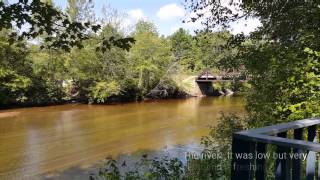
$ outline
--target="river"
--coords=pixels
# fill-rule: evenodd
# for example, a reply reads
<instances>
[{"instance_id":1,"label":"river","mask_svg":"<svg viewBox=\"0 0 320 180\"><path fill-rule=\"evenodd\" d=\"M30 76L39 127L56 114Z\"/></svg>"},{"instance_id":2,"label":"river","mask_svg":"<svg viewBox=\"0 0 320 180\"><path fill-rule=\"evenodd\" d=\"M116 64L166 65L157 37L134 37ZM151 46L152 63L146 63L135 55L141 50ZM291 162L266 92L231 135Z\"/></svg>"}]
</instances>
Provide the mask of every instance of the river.
<instances>
[{"instance_id":1,"label":"river","mask_svg":"<svg viewBox=\"0 0 320 180\"><path fill-rule=\"evenodd\" d=\"M165 100L115 105L93 105L73 104L45 107L23 108L0 111L0 179L65 179L58 176L75 179L78 172L85 171L106 157L111 156L115 157L125 154L133 154L140 151L159 151L165 148L181 145L185 147L194 144L199 144L200 138L208 133L208 125L216 125L220 112L231 113L244 113L243 98L233 97L211 97L209 98L194 98L175 100Z\"/></svg>"}]
</instances>

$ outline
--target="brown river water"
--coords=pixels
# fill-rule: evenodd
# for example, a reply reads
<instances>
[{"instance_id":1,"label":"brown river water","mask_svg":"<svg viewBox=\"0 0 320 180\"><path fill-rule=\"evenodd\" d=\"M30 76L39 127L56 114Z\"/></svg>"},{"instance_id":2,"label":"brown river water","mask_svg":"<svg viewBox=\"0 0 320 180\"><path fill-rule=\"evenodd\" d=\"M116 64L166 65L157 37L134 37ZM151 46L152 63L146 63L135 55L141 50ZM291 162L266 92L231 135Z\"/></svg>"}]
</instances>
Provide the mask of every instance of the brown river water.
<instances>
[{"instance_id":1,"label":"brown river water","mask_svg":"<svg viewBox=\"0 0 320 180\"><path fill-rule=\"evenodd\" d=\"M73 104L54 106L4 110L0 111L0 180L5 179L89 179L84 173L107 156L116 157L120 155L144 151L159 151L165 148L180 145L179 151L188 151L182 147L200 143L200 138L208 133L208 125L216 125L220 112L231 113L244 113L243 99L238 97L211 97L209 98L194 98L175 100L166 100L116 105L93 105Z\"/></svg>"}]
</instances>

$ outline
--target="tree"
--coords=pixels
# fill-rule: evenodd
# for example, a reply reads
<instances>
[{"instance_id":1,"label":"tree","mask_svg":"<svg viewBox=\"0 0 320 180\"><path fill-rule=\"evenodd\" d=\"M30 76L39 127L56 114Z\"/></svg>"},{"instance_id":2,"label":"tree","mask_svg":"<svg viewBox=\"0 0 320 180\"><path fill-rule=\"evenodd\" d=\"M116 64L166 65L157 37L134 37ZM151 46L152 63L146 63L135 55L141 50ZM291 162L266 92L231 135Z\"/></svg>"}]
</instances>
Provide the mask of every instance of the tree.
<instances>
[{"instance_id":1,"label":"tree","mask_svg":"<svg viewBox=\"0 0 320 180\"><path fill-rule=\"evenodd\" d=\"M220 61L224 58L228 56L232 56L233 55L232 50L229 50L223 47L227 44L228 38L232 35L227 31L222 31L220 32L201 32L197 33L196 37L196 44L200 52L200 56L199 57L203 65L202 69L203 68L225 68L222 66Z\"/></svg>"},{"instance_id":2,"label":"tree","mask_svg":"<svg viewBox=\"0 0 320 180\"><path fill-rule=\"evenodd\" d=\"M26 94L29 86L31 85L31 80L28 76L32 71L32 67L30 61L26 57L29 52L26 48L26 44L23 42L16 43L13 45L9 45L7 37L10 32L2 30L0 33L0 104L6 105L13 104L17 102L23 102L27 100Z\"/></svg>"},{"instance_id":3,"label":"tree","mask_svg":"<svg viewBox=\"0 0 320 180\"><path fill-rule=\"evenodd\" d=\"M133 35L141 34L144 33L148 33L155 36L158 36L158 33L156 28L154 24L150 22L143 20L141 20L137 22L135 26L135 32L134 30Z\"/></svg>"},{"instance_id":4,"label":"tree","mask_svg":"<svg viewBox=\"0 0 320 180\"><path fill-rule=\"evenodd\" d=\"M94 2L91 0L68 0L67 14L68 14L71 21L74 22L76 21L81 22L87 22L87 21L91 22L95 22L95 14L93 9L94 7Z\"/></svg>"},{"instance_id":5,"label":"tree","mask_svg":"<svg viewBox=\"0 0 320 180\"><path fill-rule=\"evenodd\" d=\"M95 51L94 45L100 43L101 43L101 39L111 37L111 36L119 38L123 37L121 33L116 29L112 26L108 24L102 28L102 32L100 33L99 37L86 40L84 44L84 48L80 50L76 49L72 49L70 57L70 67L68 68L70 71L70 75L76 89L79 93L80 98L86 101L94 102L103 103L108 101L110 97L117 95L119 97L123 95L122 92L125 92L129 86L127 83L130 79L128 68L129 63L126 57L126 52L122 49L118 47L112 47L104 52L99 51Z\"/></svg>"},{"instance_id":6,"label":"tree","mask_svg":"<svg viewBox=\"0 0 320 180\"><path fill-rule=\"evenodd\" d=\"M100 25L94 25L89 22L82 23L74 21L75 22L70 21L67 15L55 8L49 3L43 2L40 0L34 0L30 2L27 0L22 0L15 3L5 3L0 0L0 30L5 29L10 29L19 28L19 32L12 31L9 36L10 36L9 42L12 43L17 40L30 39L43 35L47 35L43 42L46 42L47 48L59 48L68 51L73 47L82 47L82 41L89 38L88 29L95 33L100 29ZM101 50L104 50L108 48L112 45L128 49L134 41L133 38L113 39L105 39ZM26 26L30 28L22 28Z\"/></svg>"},{"instance_id":7,"label":"tree","mask_svg":"<svg viewBox=\"0 0 320 180\"><path fill-rule=\"evenodd\" d=\"M231 35L228 31L214 32L200 32L193 36L188 33L184 29L180 28L174 33L169 37L172 45L172 50L176 58L181 61L182 65L186 67L186 70L199 71L203 71L203 69L208 68L219 70L230 69L230 68L224 65L223 61L227 57L232 57L236 54L233 51L223 47L227 44L228 39Z\"/></svg>"},{"instance_id":8,"label":"tree","mask_svg":"<svg viewBox=\"0 0 320 180\"><path fill-rule=\"evenodd\" d=\"M130 63L132 70L136 75L134 76L138 79L137 83L143 94L154 87L161 77L163 76L173 59L173 57L170 51L170 45L167 39L159 37L155 27L152 23L143 21L139 21L136 25L136 29L133 33L133 37L135 38L136 42L130 51L129 55Z\"/></svg>"},{"instance_id":9,"label":"tree","mask_svg":"<svg viewBox=\"0 0 320 180\"><path fill-rule=\"evenodd\" d=\"M91 102L100 103L109 102L112 98L125 96L128 100L136 95L136 89L132 79L127 71L129 62L125 50L129 50L129 45L135 40L127 37L110 23L108 23L97 33L85 31L87 36L81 40L81 48L70 46L67 47L70 53L62 50L58 47L49 48L52 44L44 40L56 35L48 34L46 31L41 34L37 34L37 43L23 40L10 42L12 33L18 34L14 26L12 30L2 29L0 36L0 86L1 97L0 104L5 106L18 105L32 105L60 103L70 100L77 100L85 102ZM76 21L69 22L73 23L85 24L87 22L78 22L83 17L88 17L87 5L80 4ZM23 1L13 4L5 4L7 10L16 6L22 6L28 10L32 11L23 5L34 6L33 2ZM43 7L43 11L47 6L61 15L68 18L65 14L54 8L51 1L43 0L39 4ZM65 31L64 27L57 27L56 31ZM88 1L80 1L85 3ZM43 49L42 47L48 47Z\"/></svg>"},{"instance_id":10,"label":"tree","mask_svg":"<svg viewBox=\"0 0 320 180\"><path fill-rule=\"evenodd\" d=\"M196 69L197 60L198 60L195 55L199 53L194 52L196 51L195 41L192 35L190 35L187 31L182 28L179 28L178 30L169 37L171 43L172 49L172 51L174 55L177 60L181 61L181 64L187 68L185 69L189 69L192 70Z\"/></svg>"},{"instance_id":11,"label":"tree","mask_svg":"<svg viewBox=\"0 0 320 180\"><path fill-rule=\"evenodd\" d=\"M102 24L107 24L111 25L116 29L117 29L126 34L128 34L130 27L125 27L124 28L123 23L127 14L123 13L120 11L111 7L110 5L103 5L101 12L102 12L102 17L100 20Z\"/></svg>"},{"instance_id":12,"label":"tree","mask_svg":"<svg viewBox=\"0 0 320 180\"><path fill-rule=\"evenodd\" d=\"M61 50L47 50L49 49L41 50L38 45L33 45L29 48L30 54L28 55L28 59L31 59L32 63L33 72L28 75L28 77L31 77L32 85L28 92L28 97L32 97L33 104L46 104L63 102L66 100L71 99L66 89L65 83L66 84L70 78L69 67L70 69L70 63L69 54L67 54Z\"/></svg>"},{"instance_id":13,"label":"tree","mask_svg":"<svg viewBox=\"0 0 320 180\"><path fill-rule=\"evenodd\" d=\"M68 5L67 10L66 10L68 14L71 21L76 21L79 13L79 9L78 4L79 0L68 0Z\"/></svg>"}]
</instances>

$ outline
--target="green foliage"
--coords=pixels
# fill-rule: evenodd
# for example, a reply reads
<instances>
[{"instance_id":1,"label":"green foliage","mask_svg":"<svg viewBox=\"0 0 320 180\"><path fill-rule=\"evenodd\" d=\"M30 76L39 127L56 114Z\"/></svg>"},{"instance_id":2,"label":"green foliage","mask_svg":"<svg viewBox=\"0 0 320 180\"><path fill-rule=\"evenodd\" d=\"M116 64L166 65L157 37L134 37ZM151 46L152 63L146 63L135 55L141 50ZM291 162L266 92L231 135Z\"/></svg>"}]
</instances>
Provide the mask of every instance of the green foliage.
<instances>
[{"instance_id":1,"label":"green foliage","mask_svg":"<svg viewBox=\"0 0 320 180\"><path fill-rule=\"evenodd\" d=\"M215 91L222 91L223 89L223 87L221 83L213 83L212 86Z\"/></svg>"},{"instance_id":2,"label":"green foliage","mask_svg":"<svg viewBox=\"0 0 320 180\"><path fill-rule=\"evenodd\" d=\"M137 83L138 88L141 89L141 93L144 94L146 93L155 86L166 72L170 64L173 60L170 49L170 45L167 39L158 36L154 27L154 26L147 22L141 21L137 23L136 30L133 34L136 42L132 47L128 55L131 67L129 67L130 71L133 72L133 76Z\"/></svg>"},{"instance_id":3,"label":"green foliage","mask_svg":"<svg viewBox=\"0 0 320 180\"><path fill-rule=\"evenodd\" d=\"M69 0L66 13L54 7L53 1L21 1L14 3L0 3L3 10L0 15L1 19L0 27L11 29L2 31L0 43L2 49L1 60L2 101L1 105L20 104L25 105L59 103L72 100L85 102L106 103L110 101L134 100L143 99L155 86L165 93L165 97L178 97L186 95L172 79L172 72L177 73L181 70L188 73L196 73L205 67L209 66L217 69L217 65L223 55L221 50L212 52L212 48L218 49L227 42L227 38L230 34L225 32L191 35L187 31L180 29L170 37L160 36L154 24L147 21L139 21L130 37L126 37L119 27L106 19L103 27L91 25L96 21L93 9L94 5L93 1L81 0ZM18 34L13 28L13 19L17 21ZM36 45L22 39L35 39ZM21 29L26 24L30 24L31 29ZM13 10L19 12L12 15ZM21 41L16 41L16 36ZM28 14L22 17L23 13Z\"/></svg>"},{"instance_id":4,"label":"green foliage","mask_svg":"<svg viewBox=\"0 0 320 180\"><path fill-rule=\"evenodd\" d=\"M29 28L19 35L13 31L10 35L11 39L9 39L12 43L17 37L20 41L25 38L34 38L41 35L46 35L48 36L44 39L48 47L58 47L63 49L68 50L73 46L81 46L81 40L85 39L84 29L88 28L97 31L99 28L99 26L91 25L88 23L82 24L78 22L71 22L66 18L64 14L55 8L51 5L43 2L39 0L35 0L31 2L25 1L20 1L16 3L8 4L0 3L1 12L0 17L1 17L0 30L4 28L9 29L13 28L14 23L20 30L23 25L27 24L31 26L31 28Z\"/></svg>"},{"instance_id":5,"label":"green foliage","mask_svg":"<svg viewBox=\"0 0 320 180\"><path fill-rule=\"evenodd\" d=\"M92 1L78 1L82 3L78 4L74 1L69 2L80 6L74 6L69 8L70 18L63 12L54 7L52 3L49 3L38 0L29 1L27 0L22 0L15 3L5 3L0 0L0 30L5 29L12 29L17 27L21 32L19 33L12 31L9 36L9 42L13 43L18 40L33 39L37 37L44 36L43 41L46 43L41 46L43 47L55 49L62 49L66 51L70 51L72 47L82 48L83 46L82 41L88 39L93 35L88 32L97 32L102 26L91 24L93 22L87 21L89 13L81 13L78 11L86 12L90 11L91 6L93 6ZM132 38L116 39L113 38L104 40L103 46L98 48L103 50L110 48L110 44L121 48L128 49L134 41ZM30 25L30 28L22 28L26 25ZM81 15L85 18L77 18ZM80 21L73 21L76 19Z\"/></svg>"},{"instance_id":6,"label":"green foliage","mask_svg":"<svg viewBox=\"0 0 320 180\"><path fill-rule=\"evenodd\" d=\"M17 74L13 71L1 68L0 69L0 104L5 104L3 105L9 104L15 102L21 102L23 103L26 99L27 98L25 95L26 90L30 85L30 79L24 76L21 76ZM10 94L10 96L6 95Z\"/></svg>"},{"instance_id":7,"label":"green foliage","mask_svg":"<svg viewBox=\"0 0 320 180\"><path fill-rule=\"evenodd\" d=\"M226 45L226 44L229 37L231 36L229 32L225 31L226 32L222 31L221 32L209 33L210 32L202 33L198 33L196 37L196 44L200 52L199 56L200 55L199 59L201 59L203 66L207 68L214 68L219 67L221 59L228 57L233 55L232 51L223 47Z\"/></svg>"},{"instance_id":8,"label":"green foliage","mask_svg":"<svg viewBox=\"0 0 320 180\"><path fill-rule=\"evenodd\" d=\"M128 53L125 49L114 46L100 51L96 51L97 44L105 44L104 39L123 39L124 34L110 24L105 25L98 35L83 41L83 49L72 48L70 53L56 49L41 49L41 45L29 44L25 42L20 42L13 45L9 43L9 35L11 31L3 32L0 40L1 58L1 71L2 97L1 105L26 104L42 104L59 103L71 100L99 103L107 103L113 101L125 101L141 99L157 84L161 81L166 80L161 88L165 90L171 95L179 95L180 92L175 84L169 78L165 77L168 67L174 60L172 54L169 39L157 35L154 25L148 22L139 22L137 25L137 30L132 34L138 41Z\"/></svg>"},{"instance_id":9,"label":"green foliage","mask_svg":"<svg viewBox=\"0 0 320 180\"><path fill-rule=\"evenodd\" d=\"M67 13L71 22L77 22L75 21L82 22L89 21L93 22L96 21L94 15L95 17L94 8L94 2L90 0L68 0L68 6L66 10Z\"/></svg>"},{"instance_id":10,"label":"green foliage","mask_svg":"<svg viewBox=\"0 0 320 180\"><path fill-rule=\"evenodd\" d=\"M259 19L262 25L248 36L241 34L232 37L226 47L233 49L237 46L237 56L223 60L224 64L229 64L228 66L236 68L244 68L250 76L251 89L247 97L247 109L250 115L252 125L257 126L262 126L287 121L320 116L319 106L320 102L319 93L319 50L320 45L318 40L320 36L318 27L320 14L318 1L291 1L281 0L276 2L242 1L243 2L228 1L229 6L225 6L224 2L218 1L208 2L200 1L185 1L188 5L189 10L197 14L191 21L202 21L206 22L209 29L219 26L227 27L230 23L238 20L244 17L255 17ZM216 13L211 16L206 16L206 18L200 18L204 15L202 10L207 8ZM230 8L238 8L244 14L239 14L240 11L234 11Z\"/></svg>"},{"instance_id":11,"label":"green foliage","mask_svg":"<svg viewBox=\"0 0 320 180\"><path fill-rule=\"evenodd\" d=\"M107 82L101 81L103 82L98 82L91 88L90 89L90 96L89 94L90 99L89 100L90 102L105 103L107 99L108 98L112 96L119 95L120 93L120 85L116 82L115 81Z\"/></svg>"},{"instance_id":12,"label":"green foliage","mask_svg":"<svg viewBox=\"0 0 320 180\"><path fill-rule=\"evenodd\" d=\"M180 60L182 65L184 66L186 70L192 70L199 69L198 64L196 60L197 49L194 38L185 30L181 28L174 33L170 36L171 45L172 47L172 51L176 59Z\"/></svg>"},{"instance_id":13,"label":"green foliage","mask_svg":"<svg viewBox=\"0 0 320 180\"><path fill-rule=\"evenodd\" d=\"M231 81L233 82L227 81L223 81L221 82L216 82L212 84L213 89L215 93L219 94L221 92L225 92L229 90L237 93L244 93L249 89L244 88L243 83L242 83L238 81Z\"/></svg>"},{"instance_id":14,"label":"green foliage","mask_svg":"<svg viewBox=\"0 0 320 180\"><path fill-rule=\"evenodd\" d=\"M228 37L230 37L230 33L225 31L219 32L213 32L199 33L194 36L191 35L186 31L181 28L176 31L175 33L170 36L172 46L172 50L175 58L179 60L183 66L185 71L201 71L206 68L210 68L215 69L219 68L220 70L229 69L231 68L227 66L223 66L224 63L222 61L226 59L227 57L230 58L235 56L235 50L231 50L223 47L227 44Z\"/></svg>"},{"instance_id":15,"label":"green foliage","mask_svg":"<svg viewBox=\"0 0 320 180\"><path fill-rule=\"evenodd\" d=\"M230 156L232 136L234 132L244 130L248 128L247 118L243 117L236 116L235 114L227 115L222 113L216 126L212 126L210 129L209 135L202 138L201 143L205 147L202 153L203 157L207 157L208 158L196 159L189 159L188 164L189 168L188 177L199 177L199 179L230 179L230 170L231 160ZM215 158L211 156L218 156Z\"/></svg>"},{"instance_id":16,"label":"green foliage","mask_svg":"<svg viewBox=\"0 0 320 180\"><path fill-rule=\"evenodd\" d=\"M154 24L150 22L142 20L140 20L136 23L135 28L135 30L133 34L136 35L147 33L151 34L155 36L158 36L158 33L156 28Z\"/></svg>"},{"instance_id":17,"label":"green foliage","mask_svg":"<svg viewBox=\"0 0 320 180\"><path fill-rule=\"evenodd\" d=\"M315 54L311 54L301 51L300 52L293 49L289 49L273 43L274 44L262 44L258 50L255 46L247 47L243 54L243 58L247 58L246 65L247 69L253 74L250 83L252 87L248 96L248 102L247 106L252 118L252 123L260 126L268 124L319 116L320 115L319 106L319 83L319 58ZM263 122L259 120L263 118Z\"/></svg>"},{"instance_id":18,"label":"green foliage","mask_svg":"<svg viewBox=\"0 0 320 180\"><path fill-rule=\"evenodd\" d=\"M9 31L4 30L0 32L0 104L5 105L18 102L25 102L27 99L26 95L28 88L31 84L31 81L28 75L31 71L32 73L32 68L30 62L25 56L29 53L24 49L26 48L24 43L17 43L11 46L8 41L8 37Z\"/></svg>"},{"instance_id":19,"label":"green foliage","mask_svg":"<svg viewBox=\"0 0 320 180\"><path fill-rule=\"evenodd\" d=\"M217 146L216 144L222 145L223 144L230 146L231 145L232 137L233 133L239 131L244 130L249 127L248 126L247 118L246 117L242 117L242 118L234 114L226 115L222 112L218 122L216 126L212 126L210 129L209 136L202 138L202 144L205 145L205 149L206 149L210 150L212 146Z\"/></svg>"},{"instance_id":20,"label":"green foliage","mask_svg":"<svg viewBox=\"0 0 320 180\"><path fill-rule=\"evenodd\" d=\"M235 92L239 95L246 95L250 92L251 88L251 84L247 83L249 82L234 81L236 82L232 82L234 83L232 84L234 92Z\"/></svg>"},{"instance_id":21,"label":"green foliage","mask_svg":"<svg viewBox=\"0 0 320 180\"><path fill-rule=\"evenodd\" d=\"M104 167L99 170L98 174L91 174L90 177L91 180L118 180L122 179L131 180L144 180L165 179L172 180L185 179L184 176L185 170L183 165L181 161L176 158L170 159L166 157L159 159L158 158L150 159L145 155L140 161L136 163L136 165L133 170L123 171L119 168L118 162L113 159L108 158ZM125 168L125 161L122 166L122 168Z\"/></svg>"}]
</instances>

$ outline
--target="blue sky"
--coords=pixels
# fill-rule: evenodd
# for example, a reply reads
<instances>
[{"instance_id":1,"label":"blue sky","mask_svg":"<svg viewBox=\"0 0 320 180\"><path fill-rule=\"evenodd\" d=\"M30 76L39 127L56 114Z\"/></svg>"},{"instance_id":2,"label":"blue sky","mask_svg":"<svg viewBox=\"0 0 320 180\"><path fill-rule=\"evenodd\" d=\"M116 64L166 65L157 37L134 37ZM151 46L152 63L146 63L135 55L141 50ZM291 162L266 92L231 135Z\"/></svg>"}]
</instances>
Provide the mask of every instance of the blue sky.
<instances>
[{"instance_id":1,"label":"blue sky","mask_svg":"<svg viewBox=\"0 0 320 180\"><path fill-rule=\"evenodd\" d=\"M94 0L95 4L95 11L98 16L100 16L103 5L109 5L114 8L123 13L127 14L125 21L124 19L126 25L132 25L139 19L145 19L154 23L157 27L160 34L165 35L169 35L171 34L180 27L182 27L192 32L196 29L201 28L200 23L195 23L183 24L182 20L187 16L185 11L183 5L184 0ZM259 22L256 20L249 20L249 22L241 22L237 24L233 25L235 32L243 32L247 33L253 30L257 26ZM54 0L56 6L58 6L64 9L67 7L67 0Z\"/></svg>"}]
</instances>

